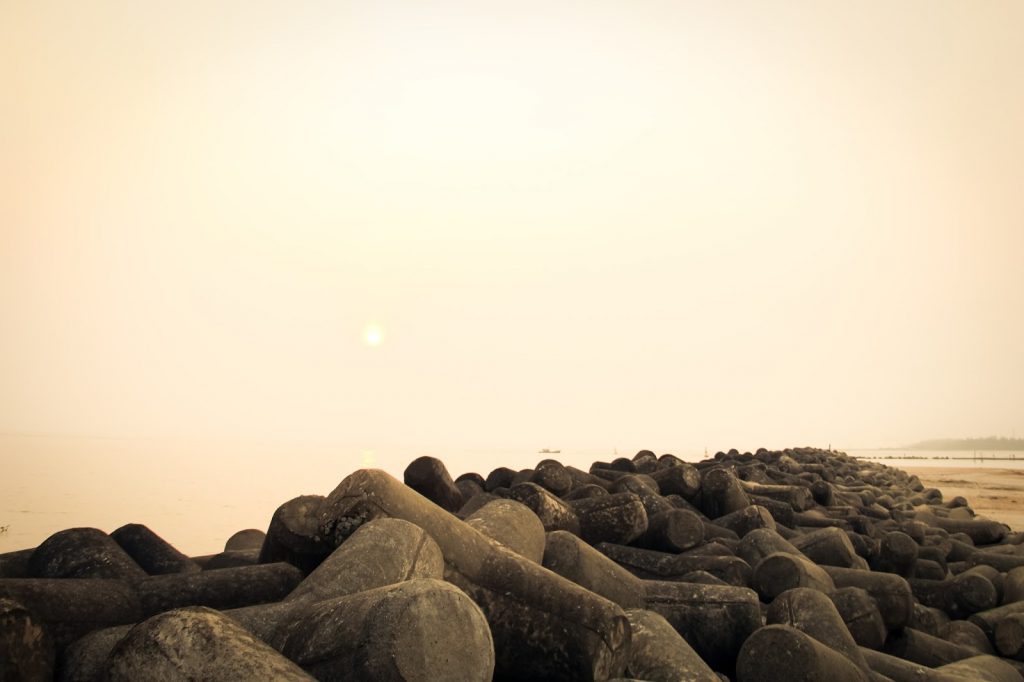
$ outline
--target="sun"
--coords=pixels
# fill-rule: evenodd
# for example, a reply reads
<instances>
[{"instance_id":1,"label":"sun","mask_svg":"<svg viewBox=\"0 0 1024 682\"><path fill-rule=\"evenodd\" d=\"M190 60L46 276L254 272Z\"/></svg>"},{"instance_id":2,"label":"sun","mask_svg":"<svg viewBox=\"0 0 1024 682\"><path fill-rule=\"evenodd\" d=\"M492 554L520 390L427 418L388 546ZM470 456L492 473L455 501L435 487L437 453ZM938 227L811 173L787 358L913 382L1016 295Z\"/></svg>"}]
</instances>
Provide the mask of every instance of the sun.
<instances>
[{"instance_id":1,"label":"sun","mask_svg":"<svg viewBox=\"0 0 1024 682\"><path fill-rule=\"evenodd\" d=\"M363 335L363 341L367 346L374 347L380 346L383 340L383 331L380 326L373 324L368 324L364 330Z\"/></svg>"}]
</instances>

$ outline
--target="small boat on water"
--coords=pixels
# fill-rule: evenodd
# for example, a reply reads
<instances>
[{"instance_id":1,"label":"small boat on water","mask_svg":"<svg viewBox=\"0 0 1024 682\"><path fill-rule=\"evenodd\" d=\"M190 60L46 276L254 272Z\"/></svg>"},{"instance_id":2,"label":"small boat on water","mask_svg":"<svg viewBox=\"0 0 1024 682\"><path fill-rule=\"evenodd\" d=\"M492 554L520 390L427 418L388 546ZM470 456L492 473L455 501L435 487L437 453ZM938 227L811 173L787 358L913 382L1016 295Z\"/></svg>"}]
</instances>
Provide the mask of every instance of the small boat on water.
<instances>
[{"instance_id":1,"label":"small boat on water","mask_svg":"<svg viewBox=\"0 0 1024 682\"><path fill-rule=\"evenodd\" d=\"M558 454L562 451L559 449L551 449L545 448L538 451L539 454Z\"/></svg>"}]
</instances>

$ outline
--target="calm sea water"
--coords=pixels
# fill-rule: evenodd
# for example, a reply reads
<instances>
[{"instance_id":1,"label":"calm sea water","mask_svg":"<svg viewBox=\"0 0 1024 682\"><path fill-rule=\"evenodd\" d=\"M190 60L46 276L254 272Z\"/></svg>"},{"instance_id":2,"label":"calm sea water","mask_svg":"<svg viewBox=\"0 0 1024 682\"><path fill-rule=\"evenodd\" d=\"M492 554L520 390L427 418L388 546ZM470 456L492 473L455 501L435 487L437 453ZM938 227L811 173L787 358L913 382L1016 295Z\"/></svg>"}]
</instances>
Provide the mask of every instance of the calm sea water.
<instances>
[{"instance_id":1,"label":"calm sea water","mask_svg":"<svg viewBox=\"0 0 1024 682\"><path fill-rule=\"evenodd\" d=\"M503 448L461 449L353 444L213 440L0 436L0 460L4 466L0 484L0 529L0 553L36 546L52 533L69 527L90 526L109 532L126 523L144 523L188 555L219 552L230 535L244 527L265 529L274 510L282 503L301 494L327 494L348 474L362 467L382 468L400 479L406 465L421 454L442 458L454 476L469 470L485 474L497 466L528 468L547 456L584 469L594 461L612 459L617 453L613 449L562 448L559 454L544 455L531 448ZM933 453L860 450L848 453L897 467L948 466L999 468L1024 468L1024 453L1016 453L1020 460L998 461L990 458L1011 453L973 453L951 452ZM704 451L673 450L676 455L692 462L705 458Z\"/></svg>"},{"instance_id":2,"label":"calm sea water","mask_svg":"<svg viewBox=\"0 0 1024 682\"><path fill-rule=\"evenodd\" d=\"M411 447L356 444L219 440L0 436L0 462L5 463L0 483L0 529L0 553L35 546L55 531L87 525L109 532L126 523L143 523L186 554L195 555L221 551L227 538L241 528L265 529L276 507L300 494L329 494L345 476L362 467L380 468L401 479L405 467L415 458L426 454L442 459L454 477L469 470L486 474L495 467L528 468L547 456L586 469L594 460L614 458L614 451L579 448L549 455L530 448L485 448L472 450L437 447ZM676 453L694 461L703 458L703 452Z\"/></svg>"}]
</instances>

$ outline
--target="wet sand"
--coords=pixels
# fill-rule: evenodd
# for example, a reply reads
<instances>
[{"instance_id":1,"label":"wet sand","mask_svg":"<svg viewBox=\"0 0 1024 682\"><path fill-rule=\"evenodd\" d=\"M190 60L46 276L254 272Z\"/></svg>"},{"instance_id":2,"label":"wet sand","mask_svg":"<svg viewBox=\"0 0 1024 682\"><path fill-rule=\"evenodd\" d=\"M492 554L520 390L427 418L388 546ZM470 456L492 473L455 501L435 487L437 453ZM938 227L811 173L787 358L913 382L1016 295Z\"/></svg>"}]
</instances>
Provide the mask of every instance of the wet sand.
<instances>
[{"instance_id":1,"label":"wet sand","mask_svg":"<svg viewBox=\"0 0 1024 682\"><path fill-rule=\"evenodd\" d=\"M935 487L942 491L944 501L961 495L968 500L972 508L978 514L1009 525L1012 530L1024 531L1024 470L1006 469L951 467L906 467L906 472L917 475L926 487Z\"/></svg>"}]
</instances>

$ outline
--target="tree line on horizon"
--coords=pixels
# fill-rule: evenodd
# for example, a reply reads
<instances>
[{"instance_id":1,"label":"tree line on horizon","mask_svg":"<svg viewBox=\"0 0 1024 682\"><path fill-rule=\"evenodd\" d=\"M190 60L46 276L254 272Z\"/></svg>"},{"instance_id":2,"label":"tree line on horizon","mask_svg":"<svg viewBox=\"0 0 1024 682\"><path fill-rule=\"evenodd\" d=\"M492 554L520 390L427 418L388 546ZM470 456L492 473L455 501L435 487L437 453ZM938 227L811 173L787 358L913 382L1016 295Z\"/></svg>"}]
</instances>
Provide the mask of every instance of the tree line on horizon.
<instances>
[{"instance_id":1,"label":"tree line on horizon","mask_svg":"<svg viewBox=\"0 0 1024 682\"><path fill-rule=\"evenodd\" d=\"M990 436L988 437L981 437L954 439L934 439L921 441L910 446L906 449L921 450L1013 450L1024 449L1024 438L1011 438L1000 436Z\"/></svg>"}]
</instances>

